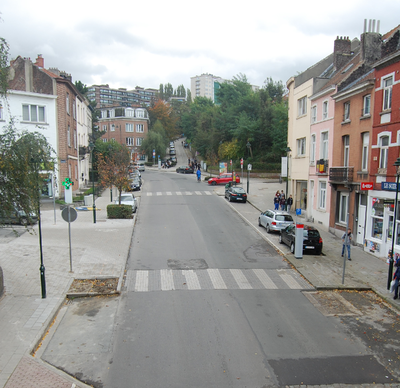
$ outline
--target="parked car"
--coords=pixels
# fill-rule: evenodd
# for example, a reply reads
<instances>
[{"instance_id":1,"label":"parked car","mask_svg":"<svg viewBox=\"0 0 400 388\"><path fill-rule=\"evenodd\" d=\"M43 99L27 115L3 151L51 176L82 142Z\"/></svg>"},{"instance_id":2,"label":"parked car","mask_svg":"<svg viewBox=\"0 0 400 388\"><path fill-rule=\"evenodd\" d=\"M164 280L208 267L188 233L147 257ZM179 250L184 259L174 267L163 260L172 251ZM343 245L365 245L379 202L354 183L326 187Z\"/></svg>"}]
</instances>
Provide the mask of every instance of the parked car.
<instances>
[{"instance_id":1,"label":"parked car","mask_svg":"<svg viewBox=\"0 0 400 388\"><path fill-rule=\"evenodd\" d=\"M137 209L137 201L133 194L127 193L125 193L121 195L121 205L131 205L132 207L132 213L135 213ZM114 204L119 204L119 198L117 198L114 202Z\"/></svg>"},{"instance_id":2,"label":"parked car","mask_svg":"<svg viewBox=\"0 0 400 388\"><path fill-rule=\"evenodd\" d=\"M128 191L133 191L140 190L141 186L141 180L138 176L134 176L134 177L129 179L129 187Z\"/></svg>"},{"instance_id":3,"label":"parked car","mask_svg":"<svg viewBox=\"0 0 400 388\"><path fill-rule=\"evenodd\" d=\"M178 164L177 163L177 159L176 156L172 156L170 159L171 163L174 165Z\"/></svg>"},{"instance_id":4,"label":"parked car","mask_svg":"<svg viewBox=\"0 0 400 388\"><path fill-rule=\"evenodd\" d=\"M318 230L314 227L306 225L304 225L303 236L303 252L314 251L317 255L321 254L323 246L323 241ZM290 225L282 230L279 239L280 244L285 244L289 246L292 253L294 253L295 249L295 235L296 229L295 225Z\"/></svg>"},{"instance_id":5,"label":"parked car","mask_svg":"<svg viewBox=\"0 0 400 388\"><path fill-rule=\"evenodd\" d=\"M225 184L229 182L232 182L232 173L221 173L219 176L210 178L208 181L209 186L210 185ZM235 181L237 182L235 183L240 183L240 178L237 174Z\"/></svg>"},{"instance_id":6,"label":"parked car","mask_svg":"<svg viewBox=\"0 0 400 388\"><path fill-rule=\"evenodd\" d=\"M29 217L27 214L24 210L18 210L18 206L14 206L13 210L9 213L4 210L5 209L0 209L0 222L4 224L12 224L31 225L35 224L38 220L38 216L34 213L33 212L29 213Z\"/></svg>"},{"instance_id":7,"label":"parked car","mask_svg":"<svg viewBox=\"0 0 400 388\"><path fill-rule=\"evenodd\" d=\"M269 234L272 231L279 231L286 228L289 225L294 224L292 216L288 213L283 211L271 210L266 210L265 212L261 213L258 220L259 226L264 226Z\"/></svg>"},{"instance_id":8,"label":"parked car","mask_svg":"<svg viewBox=\"0 0 400 388\"><path fill-rule=\"evenodd\" d=\"M176 153L175 149L170 149L170 150L169 154L172 155L176 155Z\"/></svg>"},{"instance_id":9,"label":"parked car","mask_svg":"<svg viewBox=\"0 0 400 388\"><path fill-rule=\"evenodd\" d=\"M193 168L189 166L181 166L176 169L176 171L177 173L190 174L188 173L193 174L194 172Z\"/></svg>"},{"instance_id":10,"label":"parked car","mask_svg":"<svg viewBox=\"0 0 400 388\"><path fill-rule=\"evenodd\" d=\"M134 169L139 170L137 171L144 172L145 170L145 166L143 162L136 162L138 163L134 163Z\"/></svg>"},{"instance_id":11,"label":"parked car","mask_svg":"<svg viewBox=\"0 0 400 388\"><path fill-rule=\"evenodd\" d=\"M229 202L236 201L246 203L247 201L247 196L246 192L242 187L228 186L225 191L225 197L229 199Z\"/></svg>"}]
</instances>

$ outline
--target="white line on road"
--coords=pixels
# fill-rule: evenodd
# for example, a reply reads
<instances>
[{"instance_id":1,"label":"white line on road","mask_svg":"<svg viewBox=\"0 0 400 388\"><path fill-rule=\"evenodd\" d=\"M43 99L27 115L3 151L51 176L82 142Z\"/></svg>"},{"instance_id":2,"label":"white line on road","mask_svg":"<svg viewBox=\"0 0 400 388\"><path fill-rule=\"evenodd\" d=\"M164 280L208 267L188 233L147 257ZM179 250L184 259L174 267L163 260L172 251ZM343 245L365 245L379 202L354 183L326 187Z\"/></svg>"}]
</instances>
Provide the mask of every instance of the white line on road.
<instances>
[{"instance_id":1,"label":"white line on road","mask_svg":"<svg viewBox=\"0 0 400 388\"><path fill-rule=\"evenodd\" d=\"M214 288L217 289L227 289L227 287L218 269L207 269L207 271L208 273Z\"/></svg>"},{"instance_id":2,"label":"white line on road","mask_svg":"<svg viewBox=\"0 0 400 388\"><path fill-rule=\"evenodd\" d=\"M161 290L165 291L169 290L173 290L175 289L173 279L173 275L172 270L166 269L162 269L161 271L160 269L161 281Z\"/></svg>"},{"instance_id":3,"label":"white line on road","mask_svg":"<svg viewBox=\"0 0 400 388\"><path fill-rule=\"evenodd\" d=\"M135 290L135 291L140 292L144 292L148 291L148 285L149 281L148 277L149 273L148 271L137 271L136 275Z\"/></svg>"},{"instance_id":4,"label":"white line on road","mask_svg":"<svg viewBox=\"0 0 400 388\"><path fill-rule=\"evenodd\" d=\"M230 269L230 271L232 275L237 283L240 289L253 289L253 288L241 270L237 269Z\"/></svg>"},{"instance_id":5,"label":"white line on road","mask_svg":"<svg viewBox=\"0 0 400 388\"><path fill-rule=\"evenodd\" d=\"M279 275L286 284L292 289L302 289L303 287L299 285L299 284L292 276L285 274L279 274Z\"/></svg>"},{"instance_id":6,"label":"white line on road","mask_svg":"<svg viewBox=\"0 0 400 388\"><path fill-rule=\"evenodd\" d=\"M189 290L200 290L201 288L197 275L193 270L182 270L182 274L185 276L187 285Z\"/></svg>"},{"instance_id":7,"label":"white line on road","mask_svg":"<svg viewBox=\"0 0 400 388\"><path fill-rule=\"evenodd\" d=\"M277 287L263 269L253 269L253 271L257 277L261 282L266 289L277 289Z\"/></svg>"}]
</instances>

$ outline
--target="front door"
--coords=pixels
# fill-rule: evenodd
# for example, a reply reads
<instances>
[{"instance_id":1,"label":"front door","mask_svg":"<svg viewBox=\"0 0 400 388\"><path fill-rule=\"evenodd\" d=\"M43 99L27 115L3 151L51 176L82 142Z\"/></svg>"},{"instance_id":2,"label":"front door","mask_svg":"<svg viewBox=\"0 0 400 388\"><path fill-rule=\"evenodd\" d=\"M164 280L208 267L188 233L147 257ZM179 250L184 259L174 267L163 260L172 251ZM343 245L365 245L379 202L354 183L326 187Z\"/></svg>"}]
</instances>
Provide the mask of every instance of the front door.
<instances>
[{"instance_id":1,"label":"front door","mask_svg":"<svg viewBox=\"0 0 400 388\"><path fill-rule=\"evenodd\" d=\"M357 229L357 233L356 240L357 244L364 244L365 226L366 204L367 206L367 195L363 194L360 194L359 197L358 216Z\"/></svg>"}]
</instances>

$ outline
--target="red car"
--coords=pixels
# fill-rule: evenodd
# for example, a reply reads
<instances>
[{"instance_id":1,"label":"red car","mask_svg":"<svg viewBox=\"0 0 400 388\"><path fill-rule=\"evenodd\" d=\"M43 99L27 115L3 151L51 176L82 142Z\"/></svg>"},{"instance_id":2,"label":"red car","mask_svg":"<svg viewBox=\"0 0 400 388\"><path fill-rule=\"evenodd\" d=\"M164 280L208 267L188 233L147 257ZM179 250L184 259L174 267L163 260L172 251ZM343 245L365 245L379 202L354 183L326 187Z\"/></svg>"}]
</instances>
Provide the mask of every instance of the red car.
<instances>
[{"instance_id":1,"label":"red car","mask_svg":"<svg viewBox=\"0 0 400 388\"><path fill-rule=\"evenodd\" d=\"M232 173L221 173L218 177L214 177L209 179L208 182L209 185L226 184L230 182L232 182ZM240 178L237 174L236 177L236 183L240 183Z\"/></svg>"}]
</instances>

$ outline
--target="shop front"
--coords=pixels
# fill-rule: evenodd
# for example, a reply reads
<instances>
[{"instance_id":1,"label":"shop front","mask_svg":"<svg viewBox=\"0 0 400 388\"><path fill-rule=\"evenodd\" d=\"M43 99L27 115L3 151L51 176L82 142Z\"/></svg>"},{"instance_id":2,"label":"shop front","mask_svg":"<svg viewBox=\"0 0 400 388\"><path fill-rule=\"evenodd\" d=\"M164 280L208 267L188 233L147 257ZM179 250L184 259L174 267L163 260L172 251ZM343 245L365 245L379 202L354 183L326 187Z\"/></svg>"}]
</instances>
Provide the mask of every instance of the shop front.
<instances>
[{"instance_id":1,"label":"shop front","mask_svg":"<svg viewBox=\"0 0 400 388\"><path fill-rule=\"evenodd\" d=\"M397 210L395 227L395 231L393 231L394 225L394 215L395 191L382 191L374 190L369 192L367 204L367 214L366 231L364 245L364 250L377 256L387 258L392 248L392 244L393 232L394 234L394 248L395 252L400 252L400 216L399 218L400 208L398 204Z\"/></svg>"}]
</instances>

